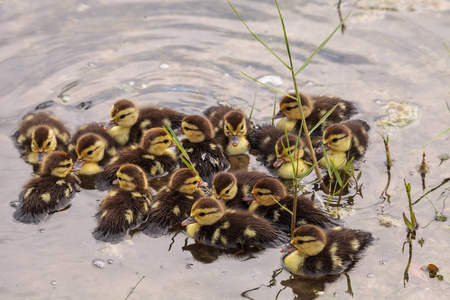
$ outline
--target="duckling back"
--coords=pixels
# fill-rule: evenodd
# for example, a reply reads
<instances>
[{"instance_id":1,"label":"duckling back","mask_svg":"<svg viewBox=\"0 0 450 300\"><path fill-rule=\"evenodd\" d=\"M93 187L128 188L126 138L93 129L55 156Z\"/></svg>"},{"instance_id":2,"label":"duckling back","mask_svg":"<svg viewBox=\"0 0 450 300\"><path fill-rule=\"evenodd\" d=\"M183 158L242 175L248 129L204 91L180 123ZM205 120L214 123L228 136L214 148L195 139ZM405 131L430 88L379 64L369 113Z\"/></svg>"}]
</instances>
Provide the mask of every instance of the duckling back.
<instances>
[{"instance_id":1,"label":"duckling back","mask_svg":"<svg viewBox=\"0 0 450 300\"><path fill-rule=\"evenodd\" d=\"M268 125L264 125L252 131L249 136L248 139L250 143L250 148L254 150L258 151L258 160L263 162L265 165L272 166L272 165L276 159L275 146L277 142L280 137L285 136L285 131L279 128Z\"/></svg>"}]
</instances>

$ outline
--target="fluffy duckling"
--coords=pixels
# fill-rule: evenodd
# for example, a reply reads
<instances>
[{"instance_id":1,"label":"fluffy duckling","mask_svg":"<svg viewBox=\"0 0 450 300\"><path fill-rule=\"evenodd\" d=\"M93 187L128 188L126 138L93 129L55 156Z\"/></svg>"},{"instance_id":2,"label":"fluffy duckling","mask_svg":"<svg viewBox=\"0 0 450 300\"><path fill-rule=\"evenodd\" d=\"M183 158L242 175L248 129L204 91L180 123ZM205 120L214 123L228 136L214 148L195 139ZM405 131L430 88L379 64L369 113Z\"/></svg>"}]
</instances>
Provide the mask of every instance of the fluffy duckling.
<instances>
[{"instance_id":1,"label":"fluffy duckling","mask_svg":"<svg viewBox=\"0 0 450 300\"><path fill-rule=\"evenodd\" d=\"M112 159L110 163L104 167L103 173L96 179L95 184L99 190L106 190L110 188L112 183L116 178L116 173L120 166L126 163L137 165L146 173L148 177L154 177L162 175L176 168L177 162L175 155L169 148L173 145L170 137L163 128L153 128L144 133L140 146L133 145L119 151L116 157Z\"/></svg>"},{"instance_id":2,"label":"fluffy duckling","mask_svg":"<svg viewBox=\"0 0 450 300\"><path fill-rule=\"evenodd\" d=\"M294 176L294 172L292 167L292 163L289 155L291 155L293 160L294 165L297 170L297 177L304 175L310 168L312 166L311 161L311 155L309 150L306 146L302 139L299 139L297 144L298 137L292 134L288 134L287 139L285 135L279 138L275 146L275 152L277 158L273 164L273 168L278 168L277 173L277 177L284 179L292 179Z\"/></svg>"},{"instance_id":3,"label":"fluffy duckling","mask_svg":"<svg viewBox=\"0 0 450 300\"><path fill-rule=\"evenodd\" d=\"M192 206L196 200L204 196L204 192L200 189L208 184L202 181L196 172L186 168L182 168L174 172L170 180L168 185L160 190L154 199L148 219L141 227L144 233L155 238L166 233L172 227L179 224L188 217Z\"/></svg>"},{"instance_id":4,"label":"fluffy duckling","mask_svg":"<svg viewBox=\"0 0 450 300\"><path fill-rule=\"evenodd\" d=\"M68 147L69 153L74 160L77 159L74 164L74 170L80 175L91 175L96 174L102 171L102 167L107 164L116 153L116 143L112 137L104 130L103 125L96 123L92 123L80 127L72 137Z\"/></svg>"},{"instance_id":5,"label":"fluffy duckling","mask_svg":"<svg viewBox=\"0 0 450 300\"><path fill-rule=\"evenodd\" d=\"M60 151L54 151L45 156L39 173L25 184L19 197L20 204L14 214L14 218L19 221L25 223L38 223L48 217L51 213L62 210L70 205L71 201L79 190L79 180L76 175L70 173L73 165L72 159L67 153Z\"/></svg>"},{"instance_id":6,"label":"fluffy duckling","mask_svg":"<svg viewBox=\"0 0 450 300\"><path fill-rule=\"evenodd\" d=\"M219 201L213 198L208 197L204 197L197 200L194 204L192 208L190 217L182 222L182 226L187 226L186 230L188 235L197 241L217 248L244 248L254 246L274 246L281 242L282 237L270 221L266 220L246 211L240 210L225 210Z\"/></svg>"},{"instance_id":7,"label":"fluffy duckling","mask_svg":"<svg viewBox=\"0 0 450 300\"><path fill-rule=\"evenodd\" d=\"M106 128L114 139L122 146L129 145L136 142L139 142L143 134L150 128L166 126L167 122L172 128L176 128L180 127L181 121L185 115L169 108L161 107L147 107L139 109L137 107L131 100L123 99L115 102L110 111L111 120L110 121Z\"/></svg>"},{"instance_id":8,"label":"fluffy duckling","mask_svg":"<svg viewBox=\"0 0 450 300\"><path fill-rule=\"evenodd\" d=\"M285 186L278 180L274 178L265 178L260 180L255 184L251 193L243 199L247 201L252 201L249 208L250 211L273 222L283 230L289 230L291 223L291 214L279 205L280 204L292 211L294 201L294 197L286 193ZM323 228L331 227L337 225L323 212L314 206L312 199L302 196L297 196L297 216L296 225L311 224L317 225Z\"/></svg>"},{"instance_id":9,"label":"fluffy duckling","mask_svg":"<svg viewBox=\"0 0 450 300\"><path fill-rule=\"evenodd\" d=\"M282 263L285 268L295 275L318 277L327 275L338 274L353 266L360 257L363 251L372 243L373 239L371 233L358 230L336 227L332 229L326 230L314 225L302 225L294 231L292 239L290 244L281 251L288 253L282 257Z\"/></svg>"},{"instance_id":10,"label":"fluffy duckling","mask_svg":"<svg viewBox=\"0 0 450 300\"><path fill-rule=\"evenodd\" d=\"M120 242L127 235L128 231L137 227L146 220L151 204L151 193L148 187L147 179L145 174L138 166L130 164L123 164L117 172L117 182L119 186L112 189L101 202L96 217L98 221L98 225L93 234L94 238L101 241L115 243Z\"/></svg>"},{"instance_id":11,"label":"fluffy duckling","mask_svg":"<svg viewBox=\"0 0 450 300\"><path fill-rule=\"evenodd\" d=\"M17 142L21 152L21 154L25 161L31 164L38 164L42 162L46 154L56 150L65 151L70 137L69 131L67 129L56 117L46 112L36 112L25 116L21 123L17 132Z\"/></svg>"},{"instance_id":12,"label":"fluffy duckling","mask_svg":"<svg viewBox=\"0 0 450 300\"><path fill-rule=\"evenodd\" d=\"M239 209L248 210L249 204L248 202L242 200L244 196L250 193L255 183L260 179L269 177L268 175L262 172L255 171L239 170L241 171L229 172L225 172L223 171L216 174L213 180L212 187L214 197L223 203L226 208Z\"/></svg>"},{"instance_id":13,"label":"fluffy duckling","mask_svg":"<svg viewBox=\"0 0 450 300\"><path fill-rule=\"evenodd\" d=\"M350 120L327 127L323 135L323 144L327 146L330 149L325 150L329 161L331 160L336 167L337 168L341 168L345 167L347 160L353 157L357 159L363 155L368 144L368 136L367 131L371 128L364 120ZM322 167L326 167L326 163L325 156L319 160L319 165Z\"/></svg>"},{"instance_id":14,"label":"fluffy duckling","mask_svg":"<svg viewBox=\"0 0 450 300\"><path fill-rule=\"evenodd\" d=\"M199 115L191 115L186 117L182 121L181 129L185 135L187 137L181 141L185 150L189 156L190 160L202 179L208 182L207 178L211 178L216 173L220 171L227 170L229 167L229 163L223 152L222 148L214 141L214 132L210 121L204 117ZM178 161L180 165L184 164L179 157ZM176 151L178 156L181 154L178 148Z\"/></svg>"},{"instance_id":15,"label":"fluffy duckling","mask_svg":"<svg viewBox=\"0 0 450 300\"><path fill-rule=\"evenodd\" d=\"M352 102L344 100L338 97L330 96L314 96L310 97L300 92L300 99L306 123L309 130L313 128L328 111L336 105L338 105L325 121L319 127L321 133L327 127L332 124L338 123L348 119L357 112L357 108ZM280 111L272 119L283 118L277 125L279 128L284 129L286 127L288 131L298 133L301 129L301 119L297 100L296 100L284 95L280 102ZM291 93L290 96L296 97L296 93Z\"/></svg>"},{"instance_id":16,"label":"fluffy duckling","mask_svg":"<svg viewBox=\"0 0 450 300\"><path fill-rule=\"evenodd\" d=\"M249 142L247 138L252 128L251 122L250 121L242 110L232 108L228 106L214 106L205 111L205 115L209 118L216 134L216 139L221 145L227 155L236 155L246 153L249 149Z\"/></svg>"},{"instance_id":17,"label":"fluffy duckling","mask_svg":"<svg viewBox=\"0 0 450 300\"><path fill-rule=\"evenodd\" d=\"M277 159L275 150L275 146L277 142L281 137L286 136L284 129L282 129L268 125L264 125L252 131L249 136L249 140L251 149L256 150L258 154L257 160L261 161L267 166L272 166L276 159Z\"/></svg>"}]
</instances>

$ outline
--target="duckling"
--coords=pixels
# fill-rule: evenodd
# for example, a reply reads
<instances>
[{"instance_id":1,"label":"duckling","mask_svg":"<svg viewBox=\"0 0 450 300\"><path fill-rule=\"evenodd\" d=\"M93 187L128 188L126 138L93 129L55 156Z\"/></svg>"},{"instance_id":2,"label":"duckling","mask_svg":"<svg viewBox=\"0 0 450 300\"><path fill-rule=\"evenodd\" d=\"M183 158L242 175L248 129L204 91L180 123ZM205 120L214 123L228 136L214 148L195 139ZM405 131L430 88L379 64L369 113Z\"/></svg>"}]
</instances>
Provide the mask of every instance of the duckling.
<instances>
[{"instance_id":1,"label":"duckling","mask_svg":"<svg viewBox=\"0 0 450 300\"><path fill-rule=\"evenodd\" d=\"M270 221L266 220L246 211L240 210L225 210L218 200L210 197L204 197L197 200L192 207L190 217L182 222L182 226L187 226L186 231L189 236L199 242L205 244L218 248L244 248L254 246L272 247L282 242L283 235L279 235L279 233Z\"/></svg>"},{"instance_id":2,"label":"duckling","mask_svg":"<svg viewBox=\"0 0 450 300\"><path fill-rule=\"evenodd\" d=\"M75 192L79 192L79 180L76 175L70 173L73 165L72 159L67 153L60 151L53 151L45 156L39 172L25 184L19 196L19 205L13 217L20 222L31 224L32 223L36 224L48 217L51 213L62 210L69 206L71 201L75 197Z\"/></svg>"},{"instance_id":3,"label":"duckling","mask_svg":"<svg viewBox=\"0 0 450 300\"><path fill-rule=\"evenodd\" d=\"M364 120L350 120L327 127L323 135L323 144L327 146L328 150L325 150L329 161L332 161L336 168L340 169L346 166L347 160L353 157L357 159L363 155L368 144L368 136L367 131L371 130L370 127ZM326 161L324 156L319 161L319 166L326 167Z\"/></svg>"},{"instance_id":4,"label":"duckling","mask_svg":"<svg viewBox=\"0 0 450 300\"><path fill-rule=\"evenodd\" d=\"M168 185L160 190L154 199L148 219L141 227L144 233L155 238L166 233L172 227L180 223L188 217L192 206L196 200L204 196L204 192L200 189L208 184L202 181L196 172L186 168L182 168L174 172L170 180Z\"/></svg>"},{"instance_id":5,"label":"duckling","mask_svg":"<svg viewBox=\"0 0 450 300\"><path fill-rule=\"evenodd\" d=\"M172 128L176 128L180 127L181 121L185 115L169 108L161 107L147 107L139 109L137 107L131 100L123 99L115 102L110 111L111 120L107 126L105 127L116 141L118 143L123 146L127 146L133 143L139 142L143 134L150 128L166 126L167 122Z\"/></svg>"},{"instance_id":6,"label":"duckling","mask_svg":"<svg viewBox=\"0 0 450 300\"><path fill-rule=\"evenodd\" d=\"M347 120L352 116L357 113L357 108L353 103L334 96L314 96L310 97L300 92L300 99L307 127L310 130L319 122L324 115L336 105L337 106L324 122L318 128L321 133L327 126ZM284 95L280 102L280 111L272 119L284 118L276 125L281 129L286 128L290 132L298 133L301 129L301 119L297 100L296 100ZM293 97L297 97L295 93L288 94Z\"/></svg>"},{"instance_id":7,"label":"duckling","mask_svg":"<svg viewBox=\"0 0 450 300\"><path fill-rule=\"evenodd\" d=\"M221 145L227 155L236 155L246 153L249 149L249 144L247 137L251 131L252 126L250 121L242 110L232 108L228 106L214 106L206 110L205 114L210 120L216 134L216 139Z\"/></svg>"},{"instance_id":8,"label":"duckling","mask_svg":"<svg viewBox=\"0 0 450 300\"><path fill-rule=\"evenodd\" d=\"M117 145L114 139L103 129L103 125L96 123L91 123L80 127L72 137L68 147L69 153L74 160L77 159L74 164L74 170L80 175L89 175L96 174L102 171L102 166L106 165L110 160L110 159L116 155L116 147Z\"/></svg>"},{"instance_id":9,"label":"duckling","mask_svg":"<svg viewBox=\"0 0 450 300\"><path fill-rule=\"evenodd\" d=\"M144 222L148 216L149 211L151 204L151 193L149 189L145 173L137 166L131 164L123 164L117 172L117 182L119 186L112 189L100 203L99 210L95 216L98 221L98 225L93 233L94 238L101 241L115 243L122 241L127 234L129 230L136 228Z\"/></svg>"},{"instance_id":10,"label":"duckling","mask_svg":"<svg viewBox=\"0 0 450 300\"><path fill-rule=\"evenodd\" d=\"M373 239L371 233L357 230L339 227L326 230L314 225L302 225L295 230L290 244L281 251L287 253L282 258L282 263L285 268L295 275L318 277L327 275L338 274L352 267L360 257L363 251L372 243Z\"/></svg>"},{"instance_id":11,"label":"duckling","mask_svg":"<svg viewBox=\"0 0 450 300\"><path fill-rule=\"evenodd\" d=\"M21 151L21 155L24 159L27 162L34 165L39 164L43 161L45 155L56 150L65 151L70 137L69 131L67 129L56 117L46 112L37 112L26 115L21 123L17 132L16 133L18 146Z\"/></svg>"},{"instance_id":12,"label":"duckling","mask_svg":"<svg viewBox=\"0 0 450 300\"><path fill-rule=\"evenodd\" d=\"M250 148L258 152L257 160L262 162L267 166L272 166L277 159L275 150L275 146L277 142L281 137L286 136L285 130L275 127L268 125L264 125L257 128L250 133L249 138Z\"/></svg>"},{"instance_id":13,"label":"duckling","mask_svg":"<svg viewBox=\"0 0 450 300\"><path fill-rule=\"evenodd\" d=\"M104 167L104 171L95 181L96 187L100 190L106 190L111 187L112 181L116 179L116 173L122 164L128 163L133 164L138 166L146 173L148 177L155 177L166 173L175 169L177 165L177 160L174 153L167 148L174 146L170 137L163 128L153 128L144 133L140 146L133 145L119 151L116 157L112 159L110 163Z\"/></svg>"},{"instance_id":14,"label":"duckling","mask_svg":"<svg viewBox=\"0 0 450 300\"><path fill-rule=\"evenodd\" d=\"M181 141L194 167L204 181L208 182L207 178L211 178L216 173L220 171L227 170L229 167L229 163L223 152L222 148L218 145L214 139L214 132L210 121L204 117L199 115L191 115L184 118L182 121L181 129L186 136L186 138ZM180 165L184 165L180 157L178 161ZM178 156L181 154L179 149L175 149Z\"/></svg>"},{"instance_id":15,"label":"duckling","mask_svg":"<svg viewBox=\"0 0 450 300\"><path fill-rule=\"evenodd\" d=\"M243 199L247 201L254 201L250 204L249 211L250 211L273 222L281 229L286 231L290 230L291 220L291 214L279 205L279 203L291 211L293 210L294 197L286 193L285 187L277 178L265 178L259 180L254 186L252 192ZM319 209L315 207L313 201L305 196L297 196L297 218L296 222L297 226L304 224L313 224L325 228L338 225Z\"/></svg>"},{"instance_id":16,"label":"duckling","mask_svg":"<svg viewBox=\"0 0 450 300\"><path fill-rule=\"evenodd\" d=\"M248 210L249 204L248 202L242 200L252 189L255 183L260 179L269 177L268 175L262 172L255 171L239 170L241 171L228 172L223 171L216 174L213 180L212 187L214 197L223 203L226 208L239 209Z\"/></svg>"},{"instance_id":17,"label":"duckling","mask_svg":"<svg viewBox=\"0 0 450 300\"><path fill-rule=\"evenodd\" d=\"M303 176L310 168L312 165L311 160L311 154L309 150L305 145L302 139L298 139L298 137L292 134L288 134L288 137L284 136L280 137L277 142L275 146L275 151L277 158L273 165L274 168L278 168L277 173L277 177L284 179L293 179L295 175L294 176L294 172L292 162L297 170L297 177ZM293 162L291 160L289 155L291 155Z\"/></svg>"}]
</instances>

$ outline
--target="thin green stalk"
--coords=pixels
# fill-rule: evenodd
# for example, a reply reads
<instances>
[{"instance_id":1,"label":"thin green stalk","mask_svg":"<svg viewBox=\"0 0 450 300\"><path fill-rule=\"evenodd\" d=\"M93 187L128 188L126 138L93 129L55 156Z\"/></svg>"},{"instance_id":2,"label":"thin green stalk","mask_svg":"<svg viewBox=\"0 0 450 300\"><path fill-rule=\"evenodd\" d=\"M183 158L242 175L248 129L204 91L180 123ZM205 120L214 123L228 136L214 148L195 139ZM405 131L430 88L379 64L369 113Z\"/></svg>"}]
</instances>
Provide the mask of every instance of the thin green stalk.
<instances>
[{"instance_id":1,"label":"thin green stalk","mask_svg":"<svg viewBox=\"0 0 450 300\"><path fill-rule=\"evenodd\" d=\"M251 111L249 115L249 121L252 117L253 111L254 111L254 107L256 102L257 94L257 89L256 87L254 99Z\"/></svg>"},{"instance_id":2,"label":"thin green stalk","mask_svg":"<svg viewBox=\"0 0 450 300\"><path fill-rule=\"evenodd\" d=\"M145 276L144 274L141 278L132 289L124 300L127 300L132 293L133 293L136 288L145 277Z\"/></svg>"}]
</instances>

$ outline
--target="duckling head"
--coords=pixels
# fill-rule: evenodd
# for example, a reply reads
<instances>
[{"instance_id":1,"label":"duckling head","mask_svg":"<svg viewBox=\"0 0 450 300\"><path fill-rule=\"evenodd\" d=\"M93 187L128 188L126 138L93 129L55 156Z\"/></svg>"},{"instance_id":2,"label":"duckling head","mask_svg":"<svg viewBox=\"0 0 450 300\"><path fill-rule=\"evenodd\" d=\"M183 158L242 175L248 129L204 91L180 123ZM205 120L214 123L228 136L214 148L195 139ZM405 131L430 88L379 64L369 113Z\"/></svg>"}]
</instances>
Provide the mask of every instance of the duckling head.
<instances>
[{"instance_id":1,"label":"duckling head","mask_svg":"<svg viewBox=\"0 0 450 300\"><path fill-rule=\"evenodd\" d=\"M118 183L121 189L129 191L142 190L146 190L148 186L146 175L141 168L135 165L131 164L123 164L119 169L116 174L118 178L112 183L114 184Z\"/></svg>"},{"instance_id":2,"label":"duckling head","mask_svg":"<svg viewBox=\"0 0 450 300\"><path fill-rule=\"evenodd\" d=\"M60 151L55 151L46 155L40 170L40 174L46 175L50 175L58 177L65 178L71 171L73 165L73 161L67 153Z\"/></svg>"},{"instance_id":3,"label":"duckling head","mask_svg":"<svg viewBox=\"0 0 450 300\"><path fill-rule=\"evenodd\" d=\"M245 137L247 133L248 129L246 124L246 120L245 115L242 111L234 110L227 113L224 117L224 132L226 136L230 139L232 146L237 147L239 144L239 137Z\"/></svg>"},{"instance_id":4,"label":"duckling head","mask_svg":"<svg viewBox=\"0 0 450 300\"><path fill-rule=\"evenodd\" d=\"M106 143L104 139L98 135L91 133L87 133L82 136L77 142L76 148L75 148L78 158L74 165L75 169L81 168L82 165L86 163L96 163L100 162L103 158L105 153Z\"/></svg>"},{"instance_id":5,"label":"duckling head","mask_svg":"<svg viewBox=\"0 0 450 300\"><path fill-rule=\"evenodd\" d=\"M303 157L304 153L304 144L302 140L298 138L298 146L297 143L297 136L292 134L288 134L287 140L285 135L279 138L275 146L275 149L277 157L276 161L273 163L273 167L277 168L281 166L282 164L291 162L290 161L289 153L291 155L294 161ZM297 144L297 150L295 148Z\"/></svg>"},{"instance_id":6,"label":"duckling head","mask_svg":"<svg viewBox=\"0 0 450 300\"><path fill-rule=\"evenodd\" d=\"M178 191L185 194L191 194L195 192L198 188L202 187L206 187L208 184L202 181L197 172L194 171L187 168L182 168L173 173L169 183L169 187L174 190Z\"/></svg>"},{"instance_id":7,"label":"duckling head","mask_svg":"<svg viewBox=\"0 0 450 300\"><path fill-rule=\"evenodd\" d=\"M278 179L274 178L263 178L256 182L251 193L243 198L246 201L255 201L259 204L265 206L269 206L274 204L281 199L286 196L286 191L285 187Z\"/></svg>"},{"instance_id":8,"label":"duckling head","mask_svg":"<svg viewBox=\"0 0 450 300\"><path fill-rule=\"evenodd\" d=\"M329 126L328 126L323 135L323 144L328 146L332 150L338 152L345 152L350 149L352 136L351 131L345 126L341 124L334 124Z\"/></svg>"},{"instance_id":9,"label":"duckling head","mask_svg":"<svg viewBox=\"0 0 450 300\"><path fill-rule=\"evenodd\" d=\"M182 222L182 227L190 224L197 223L201 225L201 226L206 225L211 225L215 223L220 219L221 219L224 214L224 209L219 201L213 198L207 197L202 197L196 201L192 207L190 217Z\"/></svg>"},{"instance_id":10,"label":"duckling head","mask_svg":"<svg viewBox=\"0 0 450 300\"><path fill-rule=\"evenodd\" d=\"M303 225L299 227L293 232L293 236L290 243L287 247L283 248L281 252L287 252L298 251L302 256L306 257L310 256L314 256L320 253L324 248L326 244L326 236L322 229L315 225L311 225Z\"/></svg>"},{"instance_id":11,"label":"duckling head","mask_svg":"<svg viewBox=\"0 0 450 300\"><path fill-rule=\"evenodd\" d=\"M214 197L220 201L226 202L232 199L236 196L238 190L236 177L231 173L223 171L216 174L213 180L213 193Z\"/></svg>"},{"instance_id":12,"label":"duckling head","mask_svg":"<svg viewBox=\"0 0 450 300\"><path fill-rule=\"evenodd\" d=\"M141 142L141 147L147 151L150 154L159 156L164 154L168 148L175 145L170 137L163 128L157 127L159 128L153 128L146 131L143 136Z\"/></svg>"},{"instance_id":13,"label":"duckling head","mask_svg":"<svg viewBox=\"0 0 450 300\"><path fill-rule=\"evenodd\" d=\"M130 127L135 124L137 120L139 115L139 111L135 104L131 100L123 99L116 102L112 107L110 111L110 121L105 128L108 130L116 126L125 127Z\"/></svg>"},{"instance_id":14,"label":"duckling head","mask_svg":"<svg viewBox=\"0 0 450 300\"><path fill-rule=\"evenodd\" d=\"M280 110L277 114L273 116L273 119L277 119L280 118L285 117L289 119L300 120L301 118L297 100L287 96L284 96L280 102ZM306 95L302 93L299 93L300 97L300 100L302 104L302 108L305 119L310 115L313 109L313 104L310 98ZM295 98L297 94L293 93L288 94Z\"/></svg>"},{"instance_id":15,"label":"duckling head","mask_svg":"<svg viewBox=\"0 0 450 300\"><path fill-rule=\"evenodd\" d=\"M49 153L55 150L57 146L57 141L56 136L54 132L51 127L44 125L39 126L35 127L32 133L32 139L31 146L32 152L37 153L36 159L38 163L42 162L44 158L46 153Z\"/></svg>"},{"instance_id":16,"label":"duckling head","mask_svg":"<svg viewBox=\"0 0 450 300\"><path fill-rule=\"evenodd\" d=\"M193 143L199 143L214 137L214 131L212 126L209 120L203 116L197 115L192 115L185 117L182 121L181 127L183 132L188 140Z\"/></svg>"}]
</instances>

